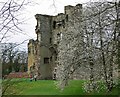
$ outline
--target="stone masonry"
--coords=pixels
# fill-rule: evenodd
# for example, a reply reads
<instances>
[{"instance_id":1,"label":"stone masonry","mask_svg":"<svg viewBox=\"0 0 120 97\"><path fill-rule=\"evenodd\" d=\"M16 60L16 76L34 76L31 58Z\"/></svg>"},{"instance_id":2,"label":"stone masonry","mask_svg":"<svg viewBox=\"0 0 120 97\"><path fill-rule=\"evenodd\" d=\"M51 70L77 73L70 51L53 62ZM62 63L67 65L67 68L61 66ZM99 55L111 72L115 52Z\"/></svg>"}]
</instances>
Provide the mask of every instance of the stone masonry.
<instances>
[{"instance_id":1,"label":"stone masonry","mask_svg":"<svg viewBox=\"0 0 120 97\"><path fill-rule=\"evenodd\" d=\"M63 13L61 13L55 16L51 16L47 15L36 14L35 17L37 21L37 23L35 31L37 35L37 39L35 40L29 40L28 47L28 73L33 75L36 74L38 75L38 79L53 79L55 76L56 68L57 60L58 62L57 56L59 56L58 50L58 46L62 39L64 35L64 33L68 33L68 34L72 32L76 33L80 31L74 29L80 29L81 23L80 23L82 16L82 6L83 5L79 4L75 6L68 5L70 6L65 6L65 12ZM66 41L63 41L61 48L65 49Z\"/></svg>"}]
</instances>

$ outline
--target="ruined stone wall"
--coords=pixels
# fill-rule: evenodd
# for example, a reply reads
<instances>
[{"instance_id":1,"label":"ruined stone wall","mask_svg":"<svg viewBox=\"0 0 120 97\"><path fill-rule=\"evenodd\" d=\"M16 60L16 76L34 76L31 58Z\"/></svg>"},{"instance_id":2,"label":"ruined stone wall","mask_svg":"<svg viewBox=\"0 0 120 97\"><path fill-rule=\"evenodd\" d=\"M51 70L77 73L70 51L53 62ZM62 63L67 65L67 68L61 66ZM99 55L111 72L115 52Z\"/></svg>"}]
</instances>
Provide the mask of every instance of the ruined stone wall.
<instances>
[{"instance_id":1,"label":"ruined stone wall","mask_svg":"<svg viewBox=\"0 0 120 97\"><path fill-rule=\"evenodd\" d=\"M28 48L28 72L30 75L30 71L31 65L32 67L35 63L35 41L31 39L30 41L29 39Z\"/></svg>"},{"instance_id":2,"label":"ruined stone wall","mask_svg":"<svg viewBox=\"0 0 120 97\"><path fill-rule=\"evenodd\" d=\"M51 26L51 16L46 15L42 15L38 14L35 16L37 20L37 24L36 29L37 39L39 43L39 47L40 45L39 49L38 53L39 53L38 57L40 57L40 60L38 61L39 63L40 79L50 79L52 78L52 74L50 73L52 73L50 61L51 53L49 49L49 48L51 44L52 35Z\"/></svg>"},{"instance_id":3,"label":"ruined stone wall","mask_svg":"<svg viewBox=\"0 0 120 97\"><path fill-rule=\"evenodd\" d=\"M55 40L54 42L56 43L56 40L58 44L57 48L58 50L58 54L57 58L58 56L57 62L58 60L58 65L59 65L57 69L58 69L57 76L58 74L58 80L60 75L62 78L62 69L65 73L65 70L63 70L63 67L68 69L68 71L66 71L66 74L70 72L67 72L71 70L71 67L76 67L76 62L75 65L73 61L75 54L76 50L80 51L81 50L82 52L83 46L78 44L80 44L84 43L83 42L83 37L82 37L83 35L81 27L82 28L81 22L82 20L82 5L78 4L80 5L72 6L66 6L65 8L65 12L64 17L63 17L59 19L58 19L59 21L64 19L64 26L59 27L52 31L55 33L57 32L57 36L56 34L53 35ZM81 78L78 76L81 76L79 72L83 69L79 69L74 72L72 77L70 78ZM81 52L79 52L79 55L81 55ZM58 16L60 17L59 14ZM77 67L79 68L78 65ZM55 20L57 21L57 19ZM79 45L79 47L77 46ZM63 75L64 77L64 74Z\"/></svg>"},{"instance_id":4,"label":"ruined stone wall","mask_svg":"<svg viewBox=\"0 0 120 97\"><path fill-rule=\"evenodd\" d=\"M35 65L40 73L39 78L42 79L49 79L53 77L53 72L55 67L56 68L58 63L63 63L61 59L61 61L57 58L60 57L64 58L63 54L58 52L62 50L64 51L68 51L66 50L69 49L70 46L73 46L73 43L72 36L78 35L76 34L81 33L81 26L82 10L82 6L81 4L74 6L73 6L65 6L65 13L61 13L55 16L50 16L46 15L36 14L35 17L37 21L37 23L35 31L37 35L37 40L36 40L38 43L36 51L37 52L36 57L35 56L36 55L31 54L28 56L29 61L28 64L31 64L35 62L36 65ZM70 50L69 53L72 53L73 51L74 50ZM35 60L34 62L34 56L35 57L36 62ZM30 45L28 45L29 49L30 47ZM34 46L31 46L32 47L34 48ZM29 65L29 66L30 67L32 65ZM80 34L81 36L83 35L81 34ZM81 40L83 39L81 38L80 38Z\"/></svg>"}]
</instances>

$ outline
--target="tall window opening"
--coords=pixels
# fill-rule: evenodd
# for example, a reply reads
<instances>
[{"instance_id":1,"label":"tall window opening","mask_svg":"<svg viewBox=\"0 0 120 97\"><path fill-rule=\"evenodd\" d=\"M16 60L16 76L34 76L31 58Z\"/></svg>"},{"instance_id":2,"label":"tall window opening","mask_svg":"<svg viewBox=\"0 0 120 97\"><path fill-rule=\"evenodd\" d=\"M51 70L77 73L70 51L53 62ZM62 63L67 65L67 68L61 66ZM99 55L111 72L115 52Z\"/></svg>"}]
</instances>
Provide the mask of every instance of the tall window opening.
<instances>
[{"instance_id":1,"label":"tall window opening","mask_svg":"<svg viewBox=\"0 0 120 97\"><path fill-rule=\"evenodd\" d=\"M66 20L68 23L68 15L66 15Z\"/></svg>"},{"instance_id":2,"label":"tall window opening","mask_svg":"<svg viewBox=\"0 0 120 97\"><path fill-rule=\"evenodd\" d=\"M56 21L53 21L53 27L55 30L56 26Z\"/></svg>"},{"instance_id":3,"label":"tall window opening","mask_svg":"<svg viewBox=\"0 0 120 97\"><path fill-rule=\"evenodd\" d=\"M50 43L52 43L52 38L50 38Z\"/></svg>"}]
</instances>

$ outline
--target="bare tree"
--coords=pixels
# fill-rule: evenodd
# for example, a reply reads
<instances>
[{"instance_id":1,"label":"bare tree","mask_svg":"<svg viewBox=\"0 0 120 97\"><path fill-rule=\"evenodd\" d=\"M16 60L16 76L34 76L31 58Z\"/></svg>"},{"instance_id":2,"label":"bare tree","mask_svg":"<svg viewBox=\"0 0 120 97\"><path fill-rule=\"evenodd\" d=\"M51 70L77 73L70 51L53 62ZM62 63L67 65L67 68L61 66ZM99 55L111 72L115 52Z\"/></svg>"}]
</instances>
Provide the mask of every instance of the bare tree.
<instances>
[{"instance_id":1,"label":"bare tree","mask_svg":"<svg viewBox=\"0 0 120 97\"><path fill-rule=\"evenodd\" d=\"M3 46L5 47L2 47L2 72L3 76L10 73L10 72L14 71L15 72L24 71L25 68L28 69L26 68L27 64L26 66L27 62L27 55L26 51L23 51L19 50L18 46L17 48L17 44L11 43L4 44L3 42ZM23 65L25 66L22 66ZM22 69L24 70L21 70Z\"/></svg>"},{"instance_id":2,"label":"bare tree","mask_svg":"<svg viewBox=\"0 0 120 97\"><path fill-rule=\"evenodd\" d=\"M117 49L116 48L116 38L117 34L115 33L116 23L113 21L116 20L115 4L114 6L114 4L112 5L108 3L110 2L96 2L98 3L93 3L89 6L87 7L90 9L87 9L89 13L88 14L90 15L88 15L86 20L88 21L92 24L93 22L93 24L92 28L94 28L93 31L95 32L95 36L93 38L94 43L93 44L95 49L92 48L93 51L98 50L98 51L95 55L94 57L98 54L98 58L103 60L100 60L102 61L94 59L97 61L93 63L99 62L99 66L103 66L103 71L101 68L101 70L105 73L101 74L104 75L105 83L107 87L108 91L111 91L113 87L114 80L115 78L113 77L113 73L117 71L114 70L113 72L114 67L116 67L117 66L116 61L117 56L116 56L117 54L115 55ZM89 27L90 24L87 25L92 31L91 27ZM99 76L101 76L101 75L100 73ZM92 23L90 21L92 20ZM97 40L95 38L96 36ZM98 53L99 52L100 52L102 53ZM89 38L91 38L90 36Z\"/></svg>"},{"instance_id":3,"label":"bare tree","mask_svg":"<svg viewBox=\"0 0 120 97\"><path fill-rule=\"evenodd\" d=\"M8 92L6 91L16 83L20 82L20 80L17 80L15 81L10 78L7 78L7 75L13 71L14 72L20 72L18 71L22 72L25 72L27 69L27 55L26 51L23 51L19 50L18 45L19 44L9 43L5 44L3 43L4 48L3 46L2 49L2 59L1 57L2 61L2 76L1 78L3 79L1 84L2 86L2 96L3 96Z\"/></svg>"},{"instance_id":4,"label":"bare tree","mask_svg":"<svg viewBox=\"0 0 120 97\"><path fill-rule=\"evenodd\" d=\"M19 25L23 24L24 20L25 19L20 20L20 16L22 15L22 11L26 4L27 5L29 3L31 3L25 0L20 1L14 0L9 0L5 1L7 0L0 2L0 43L4 40L2 39L6 39L7 38L9 33L18 33L22 32L21 27L20 29Z\"/></svg>"}]
</instances>

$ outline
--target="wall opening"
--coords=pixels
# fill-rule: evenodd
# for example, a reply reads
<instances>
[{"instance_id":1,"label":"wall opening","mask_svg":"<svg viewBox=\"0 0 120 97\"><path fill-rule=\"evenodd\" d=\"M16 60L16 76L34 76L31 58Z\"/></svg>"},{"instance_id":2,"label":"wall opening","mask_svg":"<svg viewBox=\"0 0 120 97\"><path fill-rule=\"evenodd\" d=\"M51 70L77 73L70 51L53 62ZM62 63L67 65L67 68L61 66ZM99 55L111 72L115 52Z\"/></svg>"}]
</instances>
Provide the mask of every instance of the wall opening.
<instances>
[{"instance_id":1,"label":"wall opening","mask_svg":"<svg viewBox=\"0 0 120 97\"><path fill-rule=\"evenodd\" d=\"M68 23L68 15L66 15L66 20Z\"/></svg>"},{"instance_id":2,"label":"wall opening","mask_svg":"<svg viewBox=\"0 0 120 97\"><path fill-rule=\"evenodd\" d=\"M56 26L56 21L53 21L53 27L55 30Z\"/></svg>"},{"instance_id":3,"label":"wall opening","mask_svg":"<svg viewBox=\"0 0 120 97\"><path fill-rule=\"evenodd\" d=\"M52 55L50 58L50 62L52 62Z\"/></svg>"},{"instance_id":4,"label":"wall opening","mask_svg":"<svg viewBox=\"0 0 120 97\"><path fill-rule=\"evenodd\" d=\"M28 46L28 54L32 53L31 52L31 50Z\"/></svg>"},{"instance_id":5,"label":"wall opening","mask_svg":"<svg viewBox=\"0 0 120 97\"><path fill-rule=\"evenodd\" d=\"M50 38L50 43L52 43L52 38Z\"/></svg>"},{"instance_id":6,"label":"wall opening","mask_svg":"<svg viewBox=\"0 0 120 97\"><path fill-rule=\"evenodd\" d=\"M49 58L47 57L45 58L44 59L44 64L49 64Z\"/></svg>"},{"instance_id":7,"label":"wall opening","mask_svg":"<svg viewBox=\"0 0 120 97\"><path fill-rule=\"evenodd\" d=\"M62 20L63 28L65 28L65 20Z\"/></svg>"}]
</instances>

